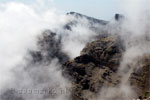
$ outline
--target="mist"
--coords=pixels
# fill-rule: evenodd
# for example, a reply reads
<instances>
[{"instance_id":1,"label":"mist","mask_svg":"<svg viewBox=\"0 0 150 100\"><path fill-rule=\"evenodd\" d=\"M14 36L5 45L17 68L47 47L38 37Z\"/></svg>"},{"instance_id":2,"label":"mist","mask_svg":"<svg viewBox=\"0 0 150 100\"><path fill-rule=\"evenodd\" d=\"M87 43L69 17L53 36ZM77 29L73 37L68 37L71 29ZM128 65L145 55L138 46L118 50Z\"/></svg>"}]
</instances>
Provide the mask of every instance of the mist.
<instances>
[{"instance_id":1,"label":"mist","mask_svg":"<svg viewBox=\"0 0 150 100\"><path fill-rule=\"evenodd\" d=\"M119 33L118 33L124 42L125 51L123 54L122 60L120 63L119 69L117 72L118 75L121 76L121 82L119 86L115 87L105 87L100 91L100 95L98 100L106 100L111 98L112 99L133 99L138 98L136 92L133 88L129 83L129 80L132 72L133 73L136 69L140 68L139 63L139 59L143 57L145 55L149 55L150 53L150 47L149 49L150 43L150 30L149 28L150 24L149 20L150 16L150 7L148 6L150 3L150 1L148 0L122 0L124 1L119 1L120 5L120 10L121 8L124 13L124 19L120 26ZM117 33L118 31L119 30L115 31L113 31Z\"/></svg>"},{"instance_id":2,"label":"mist","mask_svg":"<svg viewBox=\"0 0 150 100\"><path fill-rule=\"evenodd\" d=\"M68 60L80 55L80 52L83 48L89 41L93 39L96 34L93 30L89 29L90 25L89 21L85 18L77 18L71 15L62 14L54 7L50 8L45 5L45 2L39 0L33 4L29 5L17 2L13 2L3 3L0 4L0 36L1 34L0 41L0 63L1 67L0 74L0 94L1 100L13 100L11 99L20 100L38 99L40 100L44 99L61 100L70 100L69 94L71 93L70 86L71 88L71 82L66 78L62 77L62 71L61 66L64 61ZM71 30L64 29L64 26L72 20L76 22L77 24L71 27ZM50 42L47 42L45 36L50 36Z\"/></svg>"},{"instance_id":3,"label":"mist","mask_svg":"<svg viewBox=\"0 0 150 100\"><path fill-rule=\"evenodd\" d=\"M46 3L41 0L37 0L34 4L27 5L27 4L16 2L0 3L0 63L1 67L0 72L0 100L27 100L31 99L32 100L37 99L41 100L45 99L60 100L70 100L70 97L72 82L62 75L62 64L80 55L81 50L90 42L97 39L97 36L104 32L112 34L116 34L121 37L124 42L125 51L122 58L117 74L122 77L121 84L117 87L103 87L99 92L99 96L95 100L107 100L107 98L119 98L132 99L136 97L137 95L128 82L130 76L133 71L139 67L137 64L138 58L146 54L150 54L150 28L149 30L150 22L149 23L150 15L150 9L149 7L150 1L146 0L127 0L119 1L120 5L120 9L125 13L124 18L122 22L117 22L112 19L109 24L105 26L97 23L96 24L91 22L85 17L80 17L74 14L64 14L60 13L61 11L53 6L50 7L46 5ZM129 63L133 65L133 67L128 67ZM49 1L52 5L54 1Z\"/></svg>"}]
</instances>

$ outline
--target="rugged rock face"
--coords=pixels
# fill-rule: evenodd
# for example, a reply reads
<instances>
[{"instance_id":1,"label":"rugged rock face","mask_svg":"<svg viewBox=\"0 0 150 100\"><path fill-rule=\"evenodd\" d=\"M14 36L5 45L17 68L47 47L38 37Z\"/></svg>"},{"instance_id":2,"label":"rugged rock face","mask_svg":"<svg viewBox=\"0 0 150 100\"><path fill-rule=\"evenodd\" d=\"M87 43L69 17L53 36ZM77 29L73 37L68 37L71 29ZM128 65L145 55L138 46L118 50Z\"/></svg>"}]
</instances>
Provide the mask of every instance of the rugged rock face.
<instances>
[{"instance_id":1,"label":"rugged rock face","mask_svg":"<svg viewBox=\"0 0 150 100\"><path fill-rule=\"evenodd\" d=\"M72 15L76 17L77 18L87 18L85 19L90 20L88 21L92 24L100 24L105 25L109 23L109 21L101 20L87 16L79 13L74 12L70 12L66 14L68 15Z\"/></svg>"},{"instance_id":2,"label":"rugged rock face","mask_svg":"<svg viewBox=\"0 0 150 100\"><path fill-rule=\"evenodd\" d=\"M77 25L81 21L77 19L84 18L89 21L89 28L98 34L94 38L93 42L87 44L85 48L81 52L80 56L77 57L70 61L67 61L70 59L66 52L62 52L62 35L58 35L58 34L49 30L44 31L41 38L39 36L38 47L38 51L30 51L31 60L23 72L25 72L29 75L33 82L33 84L38 84L37 87L44 86L43 88L48 88L49 86L57 88L58 86L55 82L51 83L51 80L56 80L53 73L48 72L49 65L54 59L58 59L58 64L63 64L62 68L58 67L59 70L63 68L63 76L69 79L72 83L72 92L70 96L72 100L94 100L99 97L99 93L103 87L118 87L121 83L121 75L117 74L122 58L123 54L125 51L124 44L120 37L115 35L110 35L107 31L108 27L106 27L109 21L100 20L93 18L74 12L71 12L67 15L75 16L76 20L71 21L64 25L62 29L66 30L71 33L72 27ZM130 76L128 81L137 95L137 99L140 96L145 97L149 97L150 87L150 55L145 55L145 56L137 58L137 64L133 72ZM1 100L27 100L22 97L15 94L9 89L1 95ZM116 14L114 20L119 21L124 18L122 15ZM44 94L42 98L53 98L55 99L55 97L48 96ZM131 63L128 67L134 67ZM111 100L115 100L117 99L108 98ZM48 84L53 83L52 86ZM19 80L15 83L20 82ZM41 65L43 66L36 66Z\"/></svg>"},{"instance_id":3,"label":"rugged rock face","mask_svg":"<svg viewBox=\"0 0 150 100\"><path fill-rule=\"evenodd\" d=\"M43 36L39 37L38 45L39 51L32 51L30 52L33 59L33 60L34 63L38 62L36 63L41 63L42 61L46 62L50 62L53 59L57 58L59 63L62 64L67 61L69 60L69 58L66 54L62 52L61 47L61 38L60 36L57 40L56 37L56 33L53 32L49 30L47 30L43 32Z\"/></svg>"},{"instance_id":4,"label":"rugged rock face","mask_svg":"<svg viewBox=\"0 0 150 100\"><path fill-rule=\"evenodd\" d=\"M15 77L16 82L14 83L9 83L11 84L12 87L9 87L5 89L0 93L0 99L5 100L28 100L28 98L32 98L35 99L39 97L32 95L31 94L30 97L28 97L12 93L11 88L13 88L15 92L18 88L21 89L25 87L28 88L38 88L42 89L53 88L59 88L55 83L61 84L63 82L59 79L57 79L55 78L59 78L57 74L57 73L55 73L55 69L59 72L61 69L61 65L63 64L70 59L69 55L68 53L63 51L63 43L65 39L70 39L70 35L72 38L73 27L75 27L79 25L79 24L83 24L83 28L88 28L93 31L98 35L101 31L103 31L101 27L99 26L104 26L109 22L107 21L101 20L86 16L78 13L72 12L66 15L74 18L71 20L69 20L69 22L64 24L57 29L52 30L50 29L44 30L40 36L38 38L37 45L37 49L35 50L29 50L29 55L27 52L27 58L25 57L26 64L24 65L20 64L22 63L21 61L18 68L18 66L13 70L15 70L13 73ZM47 99L48 96L44 94L42 95L40 95L41 100ZM82 20L83 19L87 20L88 26L86 26ZM88 43L87 42L85 39L85 41L81 38L79 39L81 42L85 42L84 44ZM30 84L26 86L23 85L24 82L28 82ZM50 69L54 70L54 71L50 71L48 67L53 66ZM95 35L88 38L91 38L89 39L97 37ZM20 84L20 85L16 87L16 85L15 83L16 83ZM32 86L30 85L35 84L37 85ZM31 84L30 82L27 81L30 80L31 80ZM65 45L67 45L67 43L64 44ZM29 77L29 79L27 78L25 77ZM97 32L94 31L98 30L97 31ZM13 87L12 85L12 84L14 85ZM52 98L54 98L53 95Z\"/></svg>"},{"instance_id":5,"label":"rugged rock face","mask_svg":"<svg viewBox=\"0 0 150 100\"><path fill-rule=\"evenodd\" d=\"M150 91L150 55L144 55L144 56L139 58L138 61L138 66L140 66L136 69L134 71L131 75L129 80L130 80L131 87L132 85L134 89L138 95L139 96L145 97L146 96L146 92L149 96L150 94L148 94L148 91Z\"/></svg>"},{"instance_id":6,"label":"rugged rock face","mask_svg":"<svg viewBox=\"0 0 150 100\"><path fill-rule=\"evenodd\" d=\"M72 89L73 87L72 95L72 99L75 100L90 100L94 98L98 97L98 94L102 87L115 87L119 86L121 80L121 76L117 73L118 68L120 64L123 52L124 52L123 41L120 40L119 37L112 36L108 35L104 36L102 36L97 40L90 43L81 51L81 56L77 57L71 61L66 62L63 66L64 70L63 72L66 77L70 76L70 80L72 80L73 84ZM131 85L132 86L133 86L135 91L137 92L138 96L144 96L145 93L149 91L148 87L150 86L149 83L149 78L150 72L149 74L150 64L150 56L149 56L139 59L140 63L141 61L141 67L136 69L135 69L134 73L131 74L129 81Z\"/></svg>"},{"instance_id":7,"label":"rugged rock face","mask_svg":"<svg viewBox=\"0 0 150 100\"><path fill-rule=\"evenodd\" d=\"M74 100L85 100L91 98L91 100L93 96L97 96L94 94L98 93L102 86L103 87L104 85L113 86L117 86L115 85L119 84L119 76L115 75L115 71L116 72L120 62L123 49L123 48L119 42L116 40L119 38L115 37L107 36L103 36L98 40L88 44L81 52L81 56L77 57L73 60L64 64L64 74L68 73L71 77L73 81L73 91L72 96Z\"/></svg>"}]
</instances>

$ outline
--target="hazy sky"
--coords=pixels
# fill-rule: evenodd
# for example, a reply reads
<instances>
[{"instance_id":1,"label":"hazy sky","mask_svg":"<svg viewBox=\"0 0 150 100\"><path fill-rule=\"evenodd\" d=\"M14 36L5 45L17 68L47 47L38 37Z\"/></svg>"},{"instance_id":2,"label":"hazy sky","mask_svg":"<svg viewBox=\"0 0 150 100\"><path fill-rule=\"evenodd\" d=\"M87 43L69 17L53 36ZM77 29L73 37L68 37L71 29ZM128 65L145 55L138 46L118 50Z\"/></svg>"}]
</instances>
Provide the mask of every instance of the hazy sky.
<instances>
[{"instance_id":1,"label":"hazy sky","mask_svg":"<svg viewBox=\"0 0 150 100\"><path fill-rule=\"evenodd\" d=\"M63 10L67 12L69 11L73 11L78 12L91 16L98 18L107 19L109 19L114 16L115 13L121 13L120 8L119 10L119 5L117 1L118 0L55 0L55 3L58 8L63 9L65 9Z\"/></svg>"},{"instance_id":2,"label":"hazy sky","mask_svg":"<svg viewBox=\"0 0 150 100\"><path fill-rule=\"evenodd\" d=\"M107 20L111 19L114 15L116 13L123 13L120 9L119 5L118 0L50 0L53 1L53 6L54 6L58 9L65 13L72 11L77 12L93 17L101 19L105 19ZM21 2L28 4L31 4L35 2L36 1L45 1L43 0L0 0L0 2L8 2L12 1Z\"/></svg>"}]
</instances>

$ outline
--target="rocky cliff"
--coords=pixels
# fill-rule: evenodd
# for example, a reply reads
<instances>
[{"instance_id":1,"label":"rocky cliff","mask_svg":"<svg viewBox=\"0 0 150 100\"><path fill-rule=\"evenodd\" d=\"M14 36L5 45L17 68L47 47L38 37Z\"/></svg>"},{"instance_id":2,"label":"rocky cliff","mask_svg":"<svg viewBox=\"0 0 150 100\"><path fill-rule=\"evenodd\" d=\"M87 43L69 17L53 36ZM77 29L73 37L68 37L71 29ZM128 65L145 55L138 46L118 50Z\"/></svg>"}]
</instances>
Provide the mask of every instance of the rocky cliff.
<instances>
[{"instance_id":1,"label":"rocky cliff","mask_svg":"<svg viewBox=\"0 0 150 100\"><path fill-rule=\"evenodd\" d=\"M68 74L71 81L72 80L73 87L72 95L72 99L75 100L91 100L99 97L99 93L103 87L118 87L121 83L121 79L122 75L117 74L117 73L124 51L123 41L121 41L119 37L109 35L107 36L103 36L103 35L97 40L87 44L87 46L81 51L81 55L70 61L66 62L63 66L64 70L63 74L68 78ZM145 93L150 91L149 87L150 85L150 62L150 56L144 56L140 58L138 58L138 64L140 64L140 67L134 70L130 77L128 81L130 85L134 87L133 89L135 93L137 98L140 96L145 96ZM115 100L122 97L123 94L121 94L116 97L113 99ZM105 99L112 99L114 98L102 98ZM129 67L133 67L132 63ZM98 100L100 99L95 99Z\"/></svg>"},{"instance_id":2,"label":"rocky cliff","mask_svg":"<svg viewBox=\"0 0 150 100\"><path fill-rule=\"evenodd\" d=\"M150 39L146 35L142 36L142 35L136 39L132 38L128 40L130 36L126 35L122 38L121 31L121 24L124 18L122 15L116 14L112 21L106 21L93 18L88 16L73 12L67 13L69 21L61 26L57 29L53 30L48 29L42 32L42 34L38 38L37 46L38 50L29 50L26 60L27 64L20 64L13 70L13 74L15 77L15 81L10 83L8 88L4 88L4 89L0 95L0 99L3 100L49 100L47 99L56 100L131 100L134 98L146 98L150 96L150 57L149 53L142 54L140 50L138 52L141 56L137 56L125 65L126 69L120 72L123 60L124 62L124 56L127 49L125 44L128 43L131 47L134 46L142 48L144 44L149 43ZM13 91L21 90L25 88L32 90L44 90L51 89L58 90L58 92L63 92L59 89L65 89L71 86L71 96L70 92L65 94L53 93L53 91L49 91L48 93L38 94L37 95L28 93L25 95L21 95ZM81 50L80 55L74 58L73 54ZM131 52L131 56L136 52L139 48L138 48ZM143 48L147 50L147 48Z\"/></svg>"}]
</instances>

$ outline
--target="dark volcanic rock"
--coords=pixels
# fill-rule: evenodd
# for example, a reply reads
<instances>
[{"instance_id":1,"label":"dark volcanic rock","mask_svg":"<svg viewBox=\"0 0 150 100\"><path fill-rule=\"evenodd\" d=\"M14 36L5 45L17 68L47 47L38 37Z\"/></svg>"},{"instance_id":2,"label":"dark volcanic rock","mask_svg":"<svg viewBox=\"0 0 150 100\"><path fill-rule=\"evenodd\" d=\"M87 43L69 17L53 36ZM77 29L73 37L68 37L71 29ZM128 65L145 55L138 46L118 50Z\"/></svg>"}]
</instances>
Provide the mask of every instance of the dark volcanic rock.
<instances>
[{"instance_id":1,"label":"dark volcanic rock","mask_svg":"<svg viewBox=\"0 0 150 100\"><path fill-rule=\"evenodd\" d=\"M117 87L120 85L121 81L121 75L117 74L118 66L119 68L120 64L124 50L123 41L121 41L119 37L111 36L102 36L97 40L90 43L81 51L81 55L80 56L75 58L74 60L66 62L63 66L63 73L65 77L69 77L73 84L72 89L73 87L72 95L72 99L75 100L91 100L94 98L99 96L98 94L100 90L101 92L102 87ZM150 56L146 56L139 59L139 63L141 64L141 67L134 70L129 79L129 82L133 88L137 96L144 96L150 89L149 90L150 82L150 72L149 74L150 68ZM132 63L130 67L133 67Z\"/></svg>"},{"instance_id":2,"label":"dark volcanic rock","mask_svg":"<svg viewBox=\"0 0 150 100\"><path fill-rule=\"evenodd\" d=\"M107 37L103 37L96 41L90 43L81 51L81 55L87 54L88 55L94 58L100 65L101 66L107 66L113 70L114 71L116 71L116 67L114 66L118 66L121 59L122 53L124 49L121 43L122 43L121 39L120 41L119 38L111 36L105 36Z\"/></svg>"},{"instance_id":3,"label":"dark volcanic rock","mask_svg":"<svg viewBox=\"0 0 150 100\"><path fill-rule=\"evenodd\" d=\"M115 19L116 21L120 21L124 19L124 16L120 14L115 14Z\"/></svg>"},{"instance_id":4,"label":"dark volcanic rock","mask_svg":"<svg viewBox=\"0 0 150 100\"><path fill-rule=\"evenodd\" d=\"M66 14L68 15L72 15L76 17L77 18L84 18L88 19L90 23L91 23L98 24L96 23L103 25L109 24L108 23L108 21L101 20L87 16L79 13L74 12L70 12Z\"/></svg>"},{"instance_id":5,"label":"dark volcanic rock","mask_svg":"<svg viewBox=\"0 0 150 100\"><path fill-rule=\"evenodd\" d=\"M119 67L119 62L120 62L123 49L121 45L116 42L117 37L110 37L105 36L107 37L103 37L98 40L88 44L82 51L81 54L81 56L77 57L73 60L65 63L63 67L64 67L64 75L67 77L66 73L70 75L70 79L72 79L73 83L73 89L72 96L73 100L87 100L90 98L92 99L93 96L96 96L96 93L98 93L102 86L114 86L118 84L119 84L119 76L118 76L114 74L116 72L118 65ZM88 94L88 98L87 96Z\"/></svg>"},{"instance_id":6,"label":"dark volcanic rock","mask_svg":"<svg viewBox=\"0 0 150 100\"><path fill-rule=\"evenodd\" d=\"M144 55L144 56L139 58L138 61L138 65L139 67L135 69L133 73L131 75L129 80L130 80L131 87L132 85L133 87L136 92L138 96L140 96L144 97L147 92L149 92L149 96L150 94L150 55Z\"/></svg>"},{"instance_id":7,"label":"dark volcanic rock","mask_svg":"<svg viewBox=\"0 0 150 100\"><path fill-rule=\"evenodd\" d=\"M82 23L78 20L83 20L81 19L85 20L86 19L88 23L88 27L92 30L98 30L99 27L96 26L105 26L110 23L109 22L109 21L102 20L87 16L79 13L74 12L70 12L66 14L69 16L71 16L75 18L76 19L74 19L70 21L65 25L64 24L64 29L70 30L71 31L73 26L77 26L75 25L80 24Z\"/></svg>"},{"instance_id":8,"label":"dark volcanic rock","mask_svg":"<svg viewBox=\"0 0 150 100\"><path fill-rule=\"evenodd\" d=\"M66 54L62 52L61 47L61 38L60 36L57 40L56 37L56 33L53 32L49 30L45 30L47 31L44 31L42 35L39 39L38 43L39 51L31 51L30 53L33 59L33 62L37 62L39 63L44 60L48 62L49 62L54 59L57 58L60 64L62 64L69 60L69 58Z\"/></svg>"}]
</instances>

